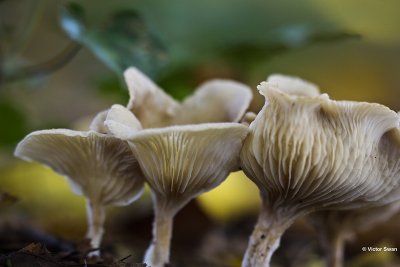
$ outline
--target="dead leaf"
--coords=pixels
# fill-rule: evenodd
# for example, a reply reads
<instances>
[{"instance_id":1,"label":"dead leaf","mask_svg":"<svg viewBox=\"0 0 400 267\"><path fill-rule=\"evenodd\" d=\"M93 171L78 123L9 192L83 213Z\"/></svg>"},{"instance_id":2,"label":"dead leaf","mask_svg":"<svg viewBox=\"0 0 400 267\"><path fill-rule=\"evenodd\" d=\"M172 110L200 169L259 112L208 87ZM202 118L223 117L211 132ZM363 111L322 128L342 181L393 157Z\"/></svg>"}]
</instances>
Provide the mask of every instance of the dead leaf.
<instances>
[{"instance_id":1,"label":"dead leaf","mask_svg":"<svg viewBox=\"0 0 400 267\"><path fill-rule=\"evenodd\" d=\"M40 243L32 243L28 245L20 250L19 252L23 252L38 255L50 255L50 253L47 249L45 245Z\"/></svg>"}]
</instances>

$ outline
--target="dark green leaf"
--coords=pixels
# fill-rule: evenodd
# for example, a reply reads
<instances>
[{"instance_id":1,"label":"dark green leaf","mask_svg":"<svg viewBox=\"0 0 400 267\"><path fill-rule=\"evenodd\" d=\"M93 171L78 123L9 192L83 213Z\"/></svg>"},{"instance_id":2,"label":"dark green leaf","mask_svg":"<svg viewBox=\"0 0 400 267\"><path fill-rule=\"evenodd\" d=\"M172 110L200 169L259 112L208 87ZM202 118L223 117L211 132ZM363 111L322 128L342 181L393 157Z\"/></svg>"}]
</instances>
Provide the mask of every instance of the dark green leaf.
<instances>
[{"instance_id":1,"label":"dark green leaf","mask_svg":"<svg viewBox=\"0 0 400 267\"><path fill-rule=\"evenodd\" d=\"M101 95L102 95L108 98L108 99L112 98L117 103L124 104L124 105L128 102L129 96L124 84L123 83L117 76L113 76L115 77L110 77L103 79L99 82L98 89Z\"/></svg>"},{"instance_id":2,"label":"dark green leaf","mask_svg":"<svg viewBox=\"0 0 400 267\"><path fill-rule=\"evenodd\" d=\"M23 138L27 134L28 130L26 126L26 121L24 115L17 109L9 103L4 101L0 101L0 125L2 125L2 128L0 136L0 146L13 145Z\"/></svg>"},{"instance_id":3,"label":"dark green leaf","mask_svg":"<svg viewBox=\"0 0 400 267\"><path fill-rule=\"evenodd\" d=\"M243 66L248 63L257 62L262 62L267 60L274 56L297 49L315 44L326 43L330 43L350 40L355 39L359 39L360 35L338 30L334 31L317 29L310 26L308 27L296 25L283 27L271 33L271 40L268 42L260 42L256 43L246 42L233 44L228 47L220 48L219 55L223 58L227 59L231 64Z\"/></svg>"}]
</instances>

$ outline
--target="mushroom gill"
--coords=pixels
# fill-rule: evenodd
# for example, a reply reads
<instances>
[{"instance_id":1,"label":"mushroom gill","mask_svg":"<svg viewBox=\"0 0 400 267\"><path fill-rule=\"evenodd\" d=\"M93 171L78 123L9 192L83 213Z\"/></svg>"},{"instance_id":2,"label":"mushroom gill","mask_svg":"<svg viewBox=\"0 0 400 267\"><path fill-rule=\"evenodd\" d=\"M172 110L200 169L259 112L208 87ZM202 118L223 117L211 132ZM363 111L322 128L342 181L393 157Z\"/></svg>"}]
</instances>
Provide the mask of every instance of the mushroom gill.
<instances>
[{"instance_id":1,"label":"mushroom gill","mask_svg":"<svg viewBox=\"0 0 400 267\"><path fill-rule=\"evenodd\" d=\"M105 212L105 207L109 205L124 206L129 204L138 198L143 191L144 179L138 163L126 142L114 137L92 131L82 132L64 129L52 129L33 132L24 138L18 145L15 151L16 156L25 160L39 162L51 168L56 172L66 177L69 182L74 193L85 196L87 203L88 228L87 236L90 240L92 248L99 249L104 230ZM99 255L98 252L91 255Z\"/></svg>"},{"instance_id":2,"label":"mushroom gill","mask_svg":"<svg viewBox=\"0 0 400 267\"><path fill-rule=\"evenodd\" d=\"M138 131L133 130L129 133L121 134L121 131L115 131L116 136L120 136L128 141L139 163L147 182L151 188L155 213L153 229L153 240L145 255L145 263L154 267L161 267L169 262L170 246L173 218L176 213L192 199L200 194L217 186L233 171L239 169L239 155L244 139L248 133L248 128L238 123L210 123L205 124L178 126ZM106 126L110 123L107 119Z\"/></svg>"},{"instance_id":3,"label":"mushroom gill","mask_svg":"<svg viewBox=\"0 0 400 267\"><path fill-rule=\"evenodd\" d=\"M396 113L383 105L360 102L340 101L329 100L328 95L304 94L300 93L290 94L294 89L285 90L285 83L276 84L264 81L258 88L260 92L265 98L265 105L250 126L250 132L241 151L241 166L248 177L259 187L263 203L261 211L244 258L242 266L251 267L269 266L270 258L279 244L280 237L295 219L310 212L327 209L346 209L387 204L400 198L400 141L399 118Z\"/></svg>"}]
</instances>

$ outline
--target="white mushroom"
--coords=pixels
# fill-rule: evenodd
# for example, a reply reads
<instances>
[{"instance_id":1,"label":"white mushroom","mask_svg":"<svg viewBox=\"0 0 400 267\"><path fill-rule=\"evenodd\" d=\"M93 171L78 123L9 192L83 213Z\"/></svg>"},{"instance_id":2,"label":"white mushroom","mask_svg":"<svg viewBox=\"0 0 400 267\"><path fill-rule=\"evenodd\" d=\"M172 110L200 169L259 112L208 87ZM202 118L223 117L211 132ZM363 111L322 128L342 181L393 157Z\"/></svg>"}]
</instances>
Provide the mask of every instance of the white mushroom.
<instances>
[{"instance_id":1,"label":"white mushroom","mask_svg":"<svg viewBox=\"0 0 400 267\"><path fill-rule=\"evenodd\" d=\"M257 115L253 112L246 112L246 113L242 118L240 122L241 123L244 125L249 126L255 119Z\"/></svg>"},{"instance_id":2,"label":"white mushroom","mask_svg":"<svg viewBox=\"0 0 400 267\"><path fill-rule=\"evenodd\" d=\"M177 102L167 94L153 82L136 68L132 67L124 71L125 79L129 89L130 99L127 108L131 110L139 120L144 128L149 128L162 127L171 125L192 124L214 122L238 122L242 118L252 99L252 93L249 87L241 83L229 80L211 80L203 84L197 89L193 95L188 97L181 103Z\"/></svg>"},{"instance_id":3,"label":"white mushroom","mask_svg":"<svg viewBox=\"0 0 400 267\"><path fill-rule=\"evenodd\" d=\"M178 211L192 199L200 194L217 186L233 171L239 169L239 153L244 139L248 132L248 128L238 123L212 123L194 125L176 126L138 131L133 130L123 134L119 131L112 132L117 136L127 139L135 155L139 162L146 179L152 191L155 214L153 229L153 240L145 255L145 263L153 267L161 267L169 262L170 246L173 218ZM107 119L106 126L112 122Z\"/></svg>"},{"instance_id":4,"label":"white mushroom","mask_svg":"<svg viewBox=\"0 0 400 267\"><path fill-rule=\"evenodd\" d=\"M105 218L105 206L110 205L125 206L137 199L143 191L144 179L138 163L134 157L127 143L115 137L98 133L93 131L85 132L74 131L65 129L35 131L24 138L18 145L15 151L16 156L29 161L36 161L48 166L58 173L66 177L70 183L74 193L85 196L87 200L88 231L87 236L91 241L92 248L99 248L103 234L103 229Z\"/></svg>"},{"instance_id":5,"label":"white mushroom","mask_svg":"<svg viewBox=\"0 0 400 267\"><path fill-rule=\"evenodd\" d=\"M109 111L109 109L106 109L96 114L96 115L91 122L90 126L89 124L89 129L96 132L104 134L109 134L109 130L107 128L104 124L104 120L105 121Z\"/></svg>"},{"instance_id":6,"label":"white mushroom","mask_svg":"<svg viewBox=\"0 0 400 267\"><path fill-rule=\"evenodd\" d=\"M121 105L115 104L111 108L107 114L106 118L103 122L105 128L107 128L107 131L113 134L119 138L125 140L131 135L132 131L137 131L142 130L142 126L138 119L127 109Z\"/></svg>"},{"instance_id":7,"label":"white mushroom","mask_svg":"<svg viewBox=\"0 0 400 267\"><path fill-rule=\"evenodd\" d=\"M280 237L295 219L310 212L327 209L345 209L390 203L400 198L400 141L399 118L396 113L381 105L368 103L330 100L326 94L316 96L301 93L289 94L284 91L293 92L292 88L285 90L284 83L274 84L263 82L258 88L266 100L265 105L250 126L251 131L246 140L241 153L241 165L245 173L260 189L263 205L243 261L243 267L252 267L269 266L271 256L279 245Z\"/></svg>"}]
</instances>

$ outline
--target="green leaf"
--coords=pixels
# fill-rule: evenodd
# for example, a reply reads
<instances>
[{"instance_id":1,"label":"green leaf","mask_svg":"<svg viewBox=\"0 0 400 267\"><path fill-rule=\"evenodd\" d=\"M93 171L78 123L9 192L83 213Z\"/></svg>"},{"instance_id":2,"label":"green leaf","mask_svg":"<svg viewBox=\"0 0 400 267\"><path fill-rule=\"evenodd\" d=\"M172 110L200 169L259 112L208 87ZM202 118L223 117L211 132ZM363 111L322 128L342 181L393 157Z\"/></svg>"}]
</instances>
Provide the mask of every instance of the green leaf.
<instances>
[{"instance_id":1,"label":"green leaf","mask_svg":"<svg viewBox=\"0 0 400 267\"><path fill-rule=\"evenodd\" d=\"M25 136L28 131L26 124L26 120L23 114L11 104L2 100L0 103L0 123L2 129L0 137L0 146L11 146L15 144L19 141Z\"/></svg>"},{"instance_id":2,"label":"green leaf","mask_svg":"<svg viewBox=\"0 0 400 267\"><path fill-rule=\"evenodd\" d=\"M330 44L331 43L359 39L361 36L357 34L351 33L341 30L322 30L311 26L299 25L291 25L279 28L269 33L271 37L270 40L262 42L248 42L236 43L220 49L219 57L228 59L231 64L237 65L242 67L247 64L250 64L254 62L264 62L274 56L312 45L324 43Z\"/></svg>"},{"instance_id":3,"label":"green leaf","mask_svg":"<svg viewBox=\"0 0 400 267\"><path fill-rule=\"evenodd\" d=\"M81 43L87 47L101 60L114 71L120 75L127 68L134 65L151 76L154 76L166 61L166 49L160 41L151 31L141 16L134 10L129 9L115 12L106 22L105 25L100 26L98 25L94 26L85 22L85 13L82 7L75 3L64 6L61 12L61 25L65 32L73 39Z\"/></svg>"}]
</instances>

